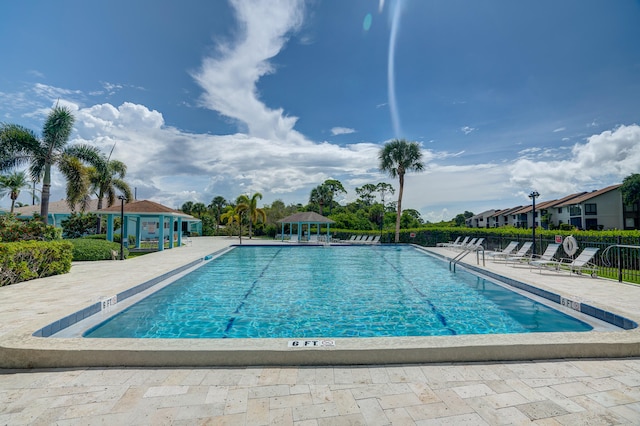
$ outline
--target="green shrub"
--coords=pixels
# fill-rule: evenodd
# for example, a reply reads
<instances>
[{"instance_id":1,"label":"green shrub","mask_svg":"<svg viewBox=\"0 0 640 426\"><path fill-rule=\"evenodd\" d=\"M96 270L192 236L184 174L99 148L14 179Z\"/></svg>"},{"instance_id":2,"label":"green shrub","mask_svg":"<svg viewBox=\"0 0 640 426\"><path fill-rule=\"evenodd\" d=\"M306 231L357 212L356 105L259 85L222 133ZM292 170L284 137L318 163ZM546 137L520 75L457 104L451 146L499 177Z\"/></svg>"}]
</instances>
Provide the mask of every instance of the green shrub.
<instances>
[{"instance_id":1,"label":"green shrub","mask_svg":"<svg viewBox=\"0 0 640 426\"><path fill-rule=\"evenodd\" d=\"M98 219L97 215L90 213L72 213L71 215L61 221L61 225L63 230L63 238L69 239L74 238L79 238L88 235L96 234L96 228Z\"/></svg>"},{"instance_id":2,"label":"green shrub","mask_svg":"<svg viewBox=\"0 0 640 426\"><path fill-rule=\"evenodd\" d=\"M78 239L67 240L73 245L73 261L80 261L111 260L115 258L119 259L120 245L119 243L111 242L105 240L101 240L89 238L82 238ZM128 250L124 248L125 259L128 255Z\"/></svg>"},{"instance_id":3,"label":"green shrub","mask_svg":"<svg viewBox=\"0 0 640 426\"><path fill-rule=\"evenodd\" d=\"M38 216L28 220L19 220L13 215L10 214L6 215L0 215L0 242L11 242L31 240L46 241L56 240L61 238L61 230L51 225L45 225Z\"/></svg>"},{"instance_id":4,"label":"green shrub","mask_svg":"<svg viewBox=\"0 0 640 426\"><path fill-rule=\"evenodd\" d=\"M106 234L94 234L92 235L87 235L81 238L86 239L105 240L106 240Z\"/></svg>"},{"instance_id":5,"label":"green shrub","mask_svg":"<svg viewBox=\"0 0 640 426\"><path fill-rule=\"evenodd\" d=\"M25 241L10 243L0 243L0 286L8 285L33 279L66 273L70 271L72 258L72 245L65 241Z\"/></svg>"}]
</instances>

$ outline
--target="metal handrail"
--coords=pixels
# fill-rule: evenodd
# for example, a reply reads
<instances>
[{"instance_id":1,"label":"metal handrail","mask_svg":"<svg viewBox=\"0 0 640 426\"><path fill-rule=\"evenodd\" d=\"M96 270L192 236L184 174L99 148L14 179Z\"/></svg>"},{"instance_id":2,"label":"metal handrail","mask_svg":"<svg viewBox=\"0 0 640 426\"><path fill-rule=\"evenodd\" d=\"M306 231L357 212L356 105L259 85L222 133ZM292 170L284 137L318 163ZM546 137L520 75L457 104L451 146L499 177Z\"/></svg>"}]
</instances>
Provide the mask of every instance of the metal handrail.
<instances>
[{"instance_id":1,"label":"metal handrail","mask_svg":"<svg viewBox=\"0 0 640 426\"><path fill-rule=\"evenodd\" d=\"M466 255L472 252L476 252L477 264L481 263L480 262L479 257L479 252L482 251L482 256L483 266L485 266L485 257L484 255L485 251L483 245L473 246L469 248L466 248L452 259L449 264L449 271L453 270L454 273L456 272L456 264L460 262ZM453 265L453 269L452 268Z\"/></svg>"},{"instance_id":2,"label":"metal handrail","mask_svg":"<svg viewBox=\"0 0 640 426\"><path fill-rule=\"evenodd\" d=\"M602 262L605 266L609 267L613 267L612 263L610 260L610 250L613 248L617 248L617 259L618 277L618 281L621 282L623 281L623 272L622 257L620 251L621 248L640 249L640 246L635 245L616 244L608 246L603 252L601 256Z\"/></svg>"}]
</instances>

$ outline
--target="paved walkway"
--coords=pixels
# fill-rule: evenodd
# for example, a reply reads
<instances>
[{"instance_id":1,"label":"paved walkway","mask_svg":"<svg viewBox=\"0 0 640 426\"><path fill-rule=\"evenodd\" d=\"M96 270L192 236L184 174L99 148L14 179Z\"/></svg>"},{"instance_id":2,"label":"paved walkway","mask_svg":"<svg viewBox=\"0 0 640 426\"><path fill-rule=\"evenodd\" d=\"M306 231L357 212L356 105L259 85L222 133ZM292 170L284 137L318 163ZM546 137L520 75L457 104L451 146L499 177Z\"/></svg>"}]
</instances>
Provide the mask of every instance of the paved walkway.
<instances>
[{"instance_id":1,"label":"paved walkway","mask_svg":"<svg viewBox=\"0 0 640 426\"><path fill-rule=\"evenodd\" d=\"M246 425L277 424L319 425L436 424L495 425L499 424L578 425L640 425L640 358L522 362L320 367L178 368L91 368L23 370L0 369L0 424L213 424ZM125 261L74 265L71 274L0 288L0 345L22 331L60 318L60 312L72 312L104 296L163 273L233 241L222 239L194 239L194 245ZM525 270L512 272L528 282L582 300L597 300L604 308L613 307L636 321L640 293L637 288L603 280L539 274ZM111 283L107 289L96 295L96 289L106 281ZM496 270L504 266L487 264L487 269Z\"/></svg>"},{"instance_id":2,"label":"paved walkway","mask_svg":"<svg viewBox=\"0 0 640 426\"><path fill-rule=\"evenodd\" d=\"M0 379L0 424L117 425L209 424L214 425L480 425L640 425L640 359L622 359L455 365L450 364L322 368L148 369L1 370Z\"/></svg>"}]
</instances>

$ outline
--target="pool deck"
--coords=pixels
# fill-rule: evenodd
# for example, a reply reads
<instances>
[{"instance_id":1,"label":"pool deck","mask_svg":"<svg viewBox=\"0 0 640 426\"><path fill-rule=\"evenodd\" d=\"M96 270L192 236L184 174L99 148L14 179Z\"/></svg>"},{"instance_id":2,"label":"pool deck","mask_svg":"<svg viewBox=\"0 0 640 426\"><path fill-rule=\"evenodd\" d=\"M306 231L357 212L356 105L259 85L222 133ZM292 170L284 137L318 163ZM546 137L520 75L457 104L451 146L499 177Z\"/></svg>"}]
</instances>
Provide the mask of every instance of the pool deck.
<instances>
[{"instance_id":1,"label":"pool deck","mask_svg":"<svg viewBox=\"0 0 640 426\"><path fill-rule=\"evenodd\" d=\"M222 341L143 339L34 338L31 333L69 314L239 241L226 238L194 238L192 245L125 260L73 264L71 273L0 288L0 369L0 422L10 424L96 424L100 423L165 424L497 424L640 424L640 334L639 329L588 333L549 333L528 335L371 339L336 339L336 347L297 349L287 347L287 339L226 339ZM484 270L526 283L640 322L640 288L612 281L518 268L487 261ZM444 249L431 249L435 254L452 256L456 253ZM475 256L467 259L474 266Z\"/></svg>"}]
</instances>

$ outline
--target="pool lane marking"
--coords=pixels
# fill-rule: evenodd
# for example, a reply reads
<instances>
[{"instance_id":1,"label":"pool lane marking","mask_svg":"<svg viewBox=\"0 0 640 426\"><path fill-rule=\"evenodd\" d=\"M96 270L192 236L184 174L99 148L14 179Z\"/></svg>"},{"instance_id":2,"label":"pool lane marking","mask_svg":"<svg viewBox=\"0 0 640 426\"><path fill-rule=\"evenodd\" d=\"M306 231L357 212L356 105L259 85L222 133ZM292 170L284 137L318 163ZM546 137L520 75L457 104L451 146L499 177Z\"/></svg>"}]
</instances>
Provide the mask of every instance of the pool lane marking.
<instances>
[{"instance_id":1,"label":"pool lane marking","mask_svg":"<svg viewBox=\"0 0 640 426\"><path fill-rule=\"evenodd\" d=\"M239 304L235 309L234 314L239 314L246 301L253 291L257 285L259 281L264 275L266 271L273 262L282 250L280 247L278 250L267 263L262 270L259 275L254 281L244 296ZM225 329L223 337L224 338L228 337L226 335L231 329L236 319L236 316L232 316L229 320Z\"/></svg>"},{"instance_id":2,"label":"pool lane marking","mask_svg":"<svg viewBox=\"0 0 640 426\"><path fill-rule=\"evenodd\" d=\"M428 297L428 296L418 289L414 283L408 278L393 264L381 253L379 251L377 254L400 275L401 278L405 281L421 296L431 309L444 328L448 330L453 335L457 335L456 331L448 326L447 321L445 317L438 309Z\"/></svg>"}]
</instances>

